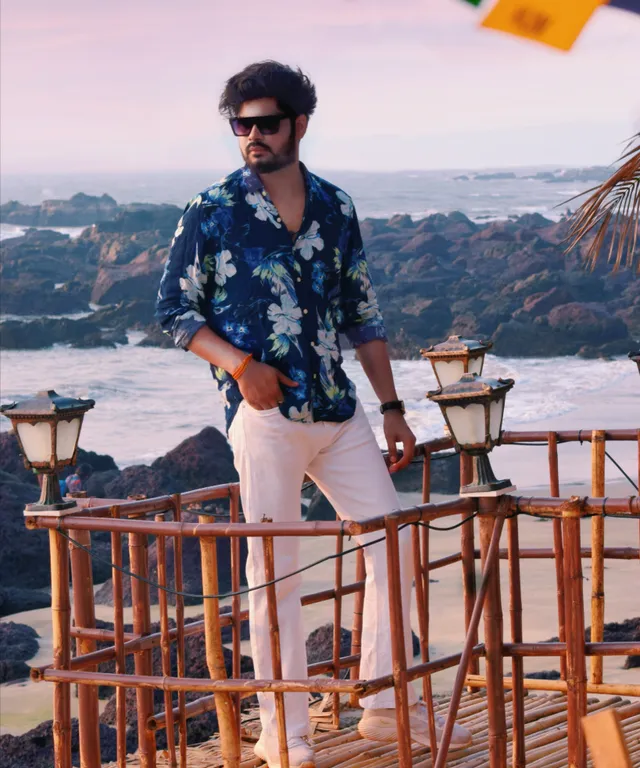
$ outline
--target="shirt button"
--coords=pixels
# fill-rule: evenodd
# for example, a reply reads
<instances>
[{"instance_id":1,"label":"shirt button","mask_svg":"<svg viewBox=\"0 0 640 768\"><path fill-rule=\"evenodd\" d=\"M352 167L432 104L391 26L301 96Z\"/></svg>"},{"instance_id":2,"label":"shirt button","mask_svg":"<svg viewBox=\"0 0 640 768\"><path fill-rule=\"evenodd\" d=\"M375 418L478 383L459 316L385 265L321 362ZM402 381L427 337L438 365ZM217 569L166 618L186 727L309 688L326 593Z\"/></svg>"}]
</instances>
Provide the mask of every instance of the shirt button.
<instances>
[{"instance_id":1,"label":"shirt button","mask_svg":"<svg viewBox=\"0 0 640 768\"><path fill-rule=\"evenodd\" d=\"M302 278L298 277L296 279L298 283L302 282Z\"/></svg>"},{"instance_id":2,"label":"shirt button","mask_svg":"<svg viewBox=\"0 0 640 768\"><path fill-rule=\"evenodd\" d=\"M306 309L303 309L303 314L306 315L308 314L308 309L304 308Z\"/></svg>"},{"instance_id":3,"label":"shirt button","mask_svg":"<svg viewBox=\"0 0 640 768\"><path fill-rule=\"evenodd\" d=\"M282 220L281 217L277 217L276 221L279 223L281 223Z\"/></svg>"},{"instance_id":4,"label":"shirt button","mask_svg":"<svg viewBox=\"0 0 640 768\"><path fill-rule=\"evenodd\" d=\"M263 197L266 197L266 191L264 190L262 190L262 193L261 193Z\"/></svg>"}]
</instances>

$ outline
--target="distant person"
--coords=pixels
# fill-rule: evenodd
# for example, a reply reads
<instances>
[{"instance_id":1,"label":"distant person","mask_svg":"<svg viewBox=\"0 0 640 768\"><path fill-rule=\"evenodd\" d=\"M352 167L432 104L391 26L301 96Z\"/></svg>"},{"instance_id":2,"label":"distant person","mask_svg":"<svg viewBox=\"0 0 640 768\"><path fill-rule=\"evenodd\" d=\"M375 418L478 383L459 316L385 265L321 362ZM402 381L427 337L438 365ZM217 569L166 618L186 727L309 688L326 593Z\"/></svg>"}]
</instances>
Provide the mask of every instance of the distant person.
<instances>
[{"instance_id":1,"label":"distant person","mask_svg":"<svg viewBox=\"0 0 640 768\"><path fill-rule=\"evenodd\" d=\"M93 471L90 465L85 463L78 466L75 473L68 476L65 481L65 493L69 495L86 491L86 484Z\"/></svg>"},{"instance_id":2,"label":"distant person","mask_svg":"<svg viewBox=\"0 0 640 768\"><path fill-rule=\"evenodd\" d=\"M315 87L301 71L270 61L250 65L227 81L219 105L237 138L245 165L191 200L178 224L158 293L157 314L162 326L179 347L207 360L224 398L227 427L239 476L245 515L248 521L298 522L301 518L300 492L305 473L314 480L342 518L360 520L392 512L400 507L394 486L354 386L343 369L338 333L347 335L381 404L392 473L410 464L416 442L395 387L386 342L387 336L368 270L354 204L345 192L310 172L299 160L299 146L316 105ZM384 542L365 549L367 580L363 624L360 677L369 679L392 674L386 552ZM308 675L301 607L301 575L277 583L283 678L302 679ZM315 766L314 753L306 738L309 733L308 694L287 692L284 701L291 768ZM269 625L265 590L249 593L252 652L256 678L272 679ZM359 728L366 738L392 742L397 740L393 689L362 698L364 713ZM272 768L280 767L274 695L259 694L262 733L254 752ZM409 619L412 567L410 531L400 532L406 656L413 657ZM281 537L275 541L276 578L299 568L299 541ZM412 736L419 744L429 744L426 708L409 686ZM250 587L266 582L261 539L249 537L247 575ZM471 734L456 725L453 746L468 746ZM399 459L397 443L404 445ZM191 396L186 382L184 396Z\"/></svg>"}]
</instances>

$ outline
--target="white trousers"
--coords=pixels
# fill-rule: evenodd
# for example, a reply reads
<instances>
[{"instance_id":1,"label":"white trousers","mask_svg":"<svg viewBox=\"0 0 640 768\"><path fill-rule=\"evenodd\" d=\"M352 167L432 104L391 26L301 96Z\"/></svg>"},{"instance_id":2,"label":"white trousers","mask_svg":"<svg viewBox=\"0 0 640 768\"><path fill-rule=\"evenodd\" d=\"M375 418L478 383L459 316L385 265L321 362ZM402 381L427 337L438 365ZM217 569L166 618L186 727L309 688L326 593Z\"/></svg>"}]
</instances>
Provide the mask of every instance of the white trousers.
<instances>
[{"instance_id":1,"label":"white trousers","mask_svg":"<svg viewBox=\"0 0 640 768\"><path fill-rule=\"evenodd\" d=\"M364 410L359 402L354 416L345 423L320 422L309 424L290 421L277 410L257 411L243 401L232 423L229 434L239 478L245 518L254 524L266 516L276 522L297 522L301 520L301 487L306 473L315 481L342 519L359 520L389 513L399 508L398 497ZM386 548L384 540L365 549L366 579L361 650L360 679L372 679L392 673L392 666ZM305 679L308 675L301 602L301 574L276 584L283 679ZM256 679L273 678L266 593L263 589L249 593L251 643ZM413 657L409 617L413 572L410 532L408 527L400 532L401 571L406 650L408 661ZM308 696L304 693L286 693L285 710L288 737L308 734ZM299 568L299 539L291 537L279 537L274 540L276 578ZM250 587L265 582L262 539L249 537L248 543L247 579ZM268 736L277 734L274 695L259 694L262 727ZM387 708L395 706L393 688L360 700L364 708ZM358 538L359 545L384 535L379 531ZM415 694L409 686L410 705L415 702Z\"/></svg>"}]
</instances>

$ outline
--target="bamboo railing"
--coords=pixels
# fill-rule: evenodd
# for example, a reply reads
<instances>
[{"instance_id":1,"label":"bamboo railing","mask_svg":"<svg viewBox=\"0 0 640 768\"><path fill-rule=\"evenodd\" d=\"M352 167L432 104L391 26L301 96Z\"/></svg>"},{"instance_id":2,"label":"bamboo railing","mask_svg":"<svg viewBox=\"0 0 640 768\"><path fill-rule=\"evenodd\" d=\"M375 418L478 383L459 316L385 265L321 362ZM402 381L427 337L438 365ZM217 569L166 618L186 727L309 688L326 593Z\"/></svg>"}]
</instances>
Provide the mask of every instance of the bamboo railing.
<instances>
[{"instance_id":1,"label":"bamboo railing","mask_svg":"<svg viewBox=\"0 0 640 768\"><path fill-rule=\"evenodd\" d=\"M399 728L398 759L401 768L411 766L411 739L407 690L412 681L422 680L435 768L446 766L455 717L466 688L486 688L489 726L489 766L505 768L509 738L514 768L526 766L525 697L528 690L562 691L567 697L567 765L586 768L586 745L580 723L587 710L587 693L601 693L640 697L640 685L607 683L602 679L604 657L640 654L640 642L603 642L605 596L604 561L640 558L640 546L604 547L605 517L616 518L606 525L640 523L640 497L604 498L606 445L613 440L637 444L640 481L640 429L611 431L504 432L502 444L536 443L548 445L550 495L546 498L516 496L461 498L436 504L430 502L431 461L453 444L447 437L418 446L423 462L422 504L360 522L240 523L238 486L234 484L204 488L177 495L138 500L78 500L83 507L60 518L33 516L25 518L28 529L49 529L51 560L53 662L32 670L32 679L54 683L54 756L56 768L71 768L71 685L78 684L81 766L91 768L101 766L97 691L100 684L116 689L117 763L124 768L126 761L126 689L135 689L140 766L156 768L156 732L165 730L171 765L187 766L187 719L214 709L218 717L223 764L231 768L240 764L240 710L243 699L259 691L275 695L282 766L288 766L284 695L285 691L333 693L333 727L339 727L340 694L349 694L351 701L393 687ZM259 536L263 542L267 582L274 578L273 539L280 536L335 537L338 556L345 552L345 539L373 532L384 534L387 556L393 669L384 677L368 681L359 677L365 571L362 548L357 552L355 582L343 584L342 557L336 558L333 587L303 597L303 605L333 600L334 636L331 658L309 666L309 679L283 680L275 585L266 586L270 627L273 680L247 680L240 676L240 629L247 617L240 600L240 539ZM430 571L460 564L466 637L461 652L433 660L429 659ZM556 572L558 642L534 643L524 641L521 560L548 559ZM412 665L405 655L400 587L399 529L411 525L421 662ZM91 532L110 531L113 571L114 630L96 629L91 572ZM559 445L580 441L592 445L592 497L560 498ZM186 536L200 541L205 609L203 620L185 625L181 544ZM441 743L437 745L431 679L438 671L458 667ZM430 559L430 521L460 519L460 550L439 559ZM533 515L553 520L552 548L521 548L518 516ZM219 537L230 539L232 612L220 614L216 544ZM185 638L204 632L209 680L186 677ZM557 656L562 667L560 680L526 679L523 669L524 657ZM182 519L183 508L222 498L230 502L229 522L211 522L201 509L197 523ZM157 573L160 631L151 633L148 547L153 537L157 544ZM340 656L340 625L345 617L343 598L354 594L352 645L348 657ZM590 609L591 642L585 642L582 560L590 557L593 575ZM123 579L131 577L133 632L124 633ZM232 677L226 677L221 628L232 627ZM582 547L580 522L591 516L591 547ZM175 627L170 627L167 585L173 582L175 592ZM500 563L508 560L508 596L501 595ZM127 539L130 557L129 574L122 572L122 537ZM153 674L152 649L160 647L162 675ZM163 710L155 712L153 691L163 691ZM97 672L98 663L115 661L115 672ZM461 479L466 482L470 471L469 462L462 456ZM168 538L173 544L173 575L167 555ZM505 640L503 611L508 614L510 641ZM126 657L134 654L134 673L127 672ZM507 695L512 702L509 723L504 713ZM511 659L511 677L504 677L504 660ZM186 703L186 692L200 692L200 698ZM476 561L482 565L482 580L476 584ZM73 589L73 627L72 623L69 572ZM483 642L478 642L480 622L484 621ZM76 640L76 657L71 656L71 641ZM110 644L97 650L97 642Z\"/></svg>"}]
</instances>

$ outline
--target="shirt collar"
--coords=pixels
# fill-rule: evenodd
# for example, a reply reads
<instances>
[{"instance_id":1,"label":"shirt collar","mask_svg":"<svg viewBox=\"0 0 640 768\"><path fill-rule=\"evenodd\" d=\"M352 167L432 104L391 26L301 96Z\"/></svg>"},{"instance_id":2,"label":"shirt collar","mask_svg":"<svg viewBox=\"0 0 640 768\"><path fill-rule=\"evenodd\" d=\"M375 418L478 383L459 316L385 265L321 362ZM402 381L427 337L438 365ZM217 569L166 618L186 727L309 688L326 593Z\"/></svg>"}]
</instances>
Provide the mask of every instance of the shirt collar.
<instances>
[{"instance_id":1,"label":"shirt collar","mask_svg":"<svg viewBox=\"0 0 640 768\"><path fill-rule=\"evenodd\" d=\"M242 177L244 185L248 192L253 193L262 193L264 190L264 185L258 174L247 165L245 165L242 170ZM299 164L302 172L305 184L305 188L309 190L309 172L304 164L301 161Z\"/></svg>"}]
</instances>

